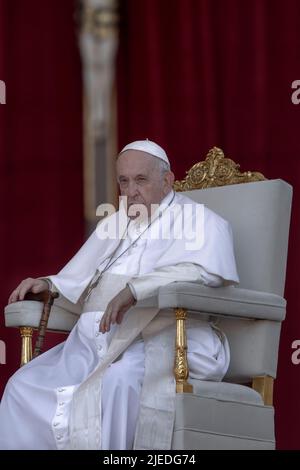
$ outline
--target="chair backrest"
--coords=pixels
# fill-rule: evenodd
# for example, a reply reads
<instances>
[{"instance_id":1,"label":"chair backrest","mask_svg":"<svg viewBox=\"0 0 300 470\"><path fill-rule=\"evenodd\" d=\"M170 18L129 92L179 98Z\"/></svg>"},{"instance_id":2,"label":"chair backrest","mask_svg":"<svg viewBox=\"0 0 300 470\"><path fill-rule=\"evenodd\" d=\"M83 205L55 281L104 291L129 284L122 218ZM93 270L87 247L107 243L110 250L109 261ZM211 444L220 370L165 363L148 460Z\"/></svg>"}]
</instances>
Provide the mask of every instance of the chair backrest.
<instances>
[{"instance_id":1,"label":"chair backrest","mask_svg":"<svg viewBox=\"0 0 300 470\"><path fill-rule=\"evenodd\" d=\"M238 271L240 278L240 287L277 294L283 296L284 292L291 206L292 194L292 187L283 180L268 180L256 182L201 189L183 192L194 200L204 204L230 222L233 230L235 251Z\"/></svg>"},{"instance_id":2,"label":"chair backrest","mask_svg":"<svg viewBox=\"0 0 300 470\"><path fill-rule=\"evenodd\" d=\"M278 295L282 297L284 293L292 194L292 187L283 180L266 180L262 174L249 171L241 173L238 165L233 160L224 157L222 150L215 147L209 151L205 160L194 165L188 172L184 180L175 182L174 187L196 201L204 204L230 222L233 230L235 252L240 282L239 287ZM220 327L226 334L230 343L231 361L225 380L243 382L250 382L254 376L267 375L276 377L281 322L270 320L244 320L237 318L225 318L220 321Z\"/></svg>"}]
</instances>

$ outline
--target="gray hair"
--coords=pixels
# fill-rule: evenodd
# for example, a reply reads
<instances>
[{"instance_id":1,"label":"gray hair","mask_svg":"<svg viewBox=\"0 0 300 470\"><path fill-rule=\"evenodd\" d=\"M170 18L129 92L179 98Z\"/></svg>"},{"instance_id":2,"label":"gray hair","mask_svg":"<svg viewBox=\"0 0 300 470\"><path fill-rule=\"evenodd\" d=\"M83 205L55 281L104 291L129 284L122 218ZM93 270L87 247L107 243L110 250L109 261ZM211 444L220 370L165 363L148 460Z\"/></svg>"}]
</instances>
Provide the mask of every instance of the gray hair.
<instances>
[{"instance_id":1,"label":"gray hair","mask_svg":"<svg viewBox=\"0 0 300 470\"><path fill-rule=\"evenodd\" d=\"M162 177L166 172L170 171L170 167L168 163L161 159L156 157L154 157L156 161L156 167L159 171L161 174Z\"/></svg>"}]
</instances>

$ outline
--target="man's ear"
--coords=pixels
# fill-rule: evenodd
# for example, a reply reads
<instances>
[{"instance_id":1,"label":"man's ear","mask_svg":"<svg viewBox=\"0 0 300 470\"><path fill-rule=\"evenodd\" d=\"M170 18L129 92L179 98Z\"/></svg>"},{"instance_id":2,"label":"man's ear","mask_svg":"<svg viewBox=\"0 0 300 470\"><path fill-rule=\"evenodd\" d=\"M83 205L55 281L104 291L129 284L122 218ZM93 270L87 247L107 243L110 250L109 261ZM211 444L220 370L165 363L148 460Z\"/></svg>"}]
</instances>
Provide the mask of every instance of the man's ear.
<instances>
[{"instance_id":1,"label":"man's ear","mask_svg":"<svg viewBox=\"0 0 300 470\"><path fill-rule=\"evenodd\" d=\"M167 171L164 175L164 181L167 186L171 189L173 186L173 185L175 178L174 173L171 171Z\"/></svg>"}]
</instances>

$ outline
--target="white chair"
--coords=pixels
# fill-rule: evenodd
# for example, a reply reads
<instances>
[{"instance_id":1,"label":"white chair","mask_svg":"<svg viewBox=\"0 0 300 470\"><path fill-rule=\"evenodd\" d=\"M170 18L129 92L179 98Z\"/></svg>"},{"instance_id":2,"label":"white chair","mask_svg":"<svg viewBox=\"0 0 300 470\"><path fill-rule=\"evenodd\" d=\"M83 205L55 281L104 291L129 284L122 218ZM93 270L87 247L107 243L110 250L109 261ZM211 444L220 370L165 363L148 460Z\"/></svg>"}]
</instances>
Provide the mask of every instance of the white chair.
<instances>
[{"instance_id":1,"label":"white chair","mask_svg":"<svg viewBox=\"0 0 300 470\"><path fill-rule=\"evenodd\" d=\"M273 382L276 374L281 323L285 317L286 302L283 296L284 292L292 191L292 187L280 179L267 181L260 173L240 173L238 166L232 160L225 158L221 150L213 147L204 161L194 165L182 182L175 182L175 190L187 191L187 195L197 201L205 204L230 222L234 233L235 250L240 281L239 287L210 288L194 283L176 282L160 289L156 301L161 309L175 309L177 320L177 330L183 332L183 336L177 333L175 376L177 391L176 415L172 449L275 449L274 422L274 409L272 403ZM180 338L184 336L184 324L186 315L199 316L209 314L218 319L218 325L226 334L231 348L231 360L229 369L223 382L188 380L188 369L186 359L185 340L181 345ZM23 335L23 363L30 359L30 345L32 329L38 327L43 306L39 302L23 301L8 305L5 309L6 327L20 327ZM48 325L50 331L69 331L76 322L80 313L80 305L74 305L61 297L54 301Z\"/></svg>"}]
</instances>

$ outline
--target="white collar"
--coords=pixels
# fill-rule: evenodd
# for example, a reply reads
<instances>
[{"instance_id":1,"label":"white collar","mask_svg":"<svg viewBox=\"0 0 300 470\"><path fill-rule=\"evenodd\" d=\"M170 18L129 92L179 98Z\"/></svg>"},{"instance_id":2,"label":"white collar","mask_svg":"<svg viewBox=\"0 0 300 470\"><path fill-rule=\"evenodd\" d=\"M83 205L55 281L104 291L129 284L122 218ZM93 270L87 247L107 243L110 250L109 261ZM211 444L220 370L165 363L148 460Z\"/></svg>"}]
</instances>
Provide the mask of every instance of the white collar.
<instances>
[{"instance_id":1,"label":"white collar","mask_svg":"<svg viewBox=\"0 0 300 470\"><path fill-rule=\"evenodd\" d=\"M165 205L166 205L170 204L175 195L175 193L173 189L170 190L170 191L163 199L160 203L160 206Z\"/></svg>"}]
</instances>

